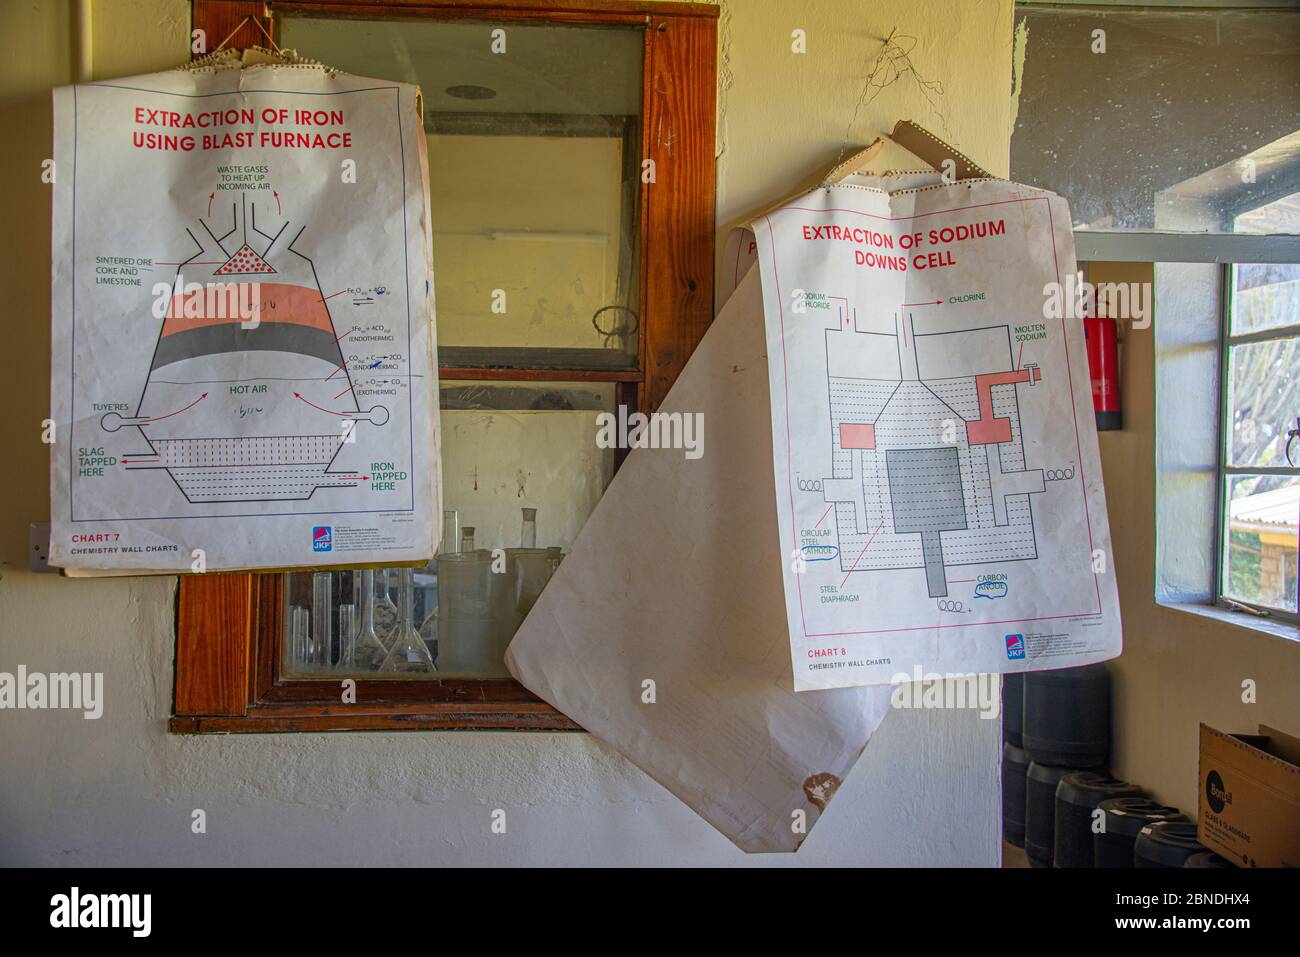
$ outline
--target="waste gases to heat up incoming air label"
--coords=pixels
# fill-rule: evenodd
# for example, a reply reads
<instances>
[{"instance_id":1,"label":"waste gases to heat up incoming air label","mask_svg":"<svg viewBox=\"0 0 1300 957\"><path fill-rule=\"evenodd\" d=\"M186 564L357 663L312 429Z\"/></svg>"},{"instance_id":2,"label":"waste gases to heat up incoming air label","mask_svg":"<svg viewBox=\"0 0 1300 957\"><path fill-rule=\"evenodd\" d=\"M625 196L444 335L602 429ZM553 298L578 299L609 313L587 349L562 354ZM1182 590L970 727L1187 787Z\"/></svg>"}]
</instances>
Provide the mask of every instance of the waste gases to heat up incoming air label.
<instances>
[{"instance_id":1,"label":"waste gases to heat up incoming air label","mask_svg":"<svg viewBox=\"0 0 1300 957\"><path fill-rule=\"evenodd\" d=\"M1114 657L1121 647L1118 605L1081 321L1060 308L1055 292L1075 269L1068 207L1054 195L1004 182L975 181L894 193L848 186L819 189L755 223L753 252L761 267L771 392L776 494L795 685L798 690L891 682L900 674L999 672L1062 667Z\"/></svg>"},{"instance_id":2,"label":"waste gases to heat up incoming air label","mask_svg":"<svg viewBox=\"0 0 1300 957\"><path fill-rule=\"evenodd\" d=\"M427 161L415 87L296 66L239 67L237 61L205 71L179 71L61 88L55 91L52 490L51 563L75 570L199 570L408 561L431 557L439 516L432 278L427 213Z\"/></svg>"}]
</instances>

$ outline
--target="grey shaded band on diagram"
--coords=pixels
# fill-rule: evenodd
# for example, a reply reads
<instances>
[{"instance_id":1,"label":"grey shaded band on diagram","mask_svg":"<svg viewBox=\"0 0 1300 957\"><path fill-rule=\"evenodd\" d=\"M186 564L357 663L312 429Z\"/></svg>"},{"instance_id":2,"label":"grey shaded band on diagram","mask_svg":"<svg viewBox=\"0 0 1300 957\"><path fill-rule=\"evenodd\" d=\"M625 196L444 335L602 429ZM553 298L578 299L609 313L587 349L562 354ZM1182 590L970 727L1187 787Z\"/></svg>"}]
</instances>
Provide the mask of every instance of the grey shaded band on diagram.
<instances>
[{"instance_id":1,"label":"grey shaded band on diagram","mask_svg":"<svg viewBox=\"0 0 1300 957\"><path fill-rule=\"evenodd\" d=\"M276 322L259 324L256 328L244 329L237 323L222 323L173 333L162 337L156 349L151 372L169 364L210 354L246 351L281 351L316 357L334 365L341 362L340 349L332 332L296 323Z\"/></svg>"}]
</instances>

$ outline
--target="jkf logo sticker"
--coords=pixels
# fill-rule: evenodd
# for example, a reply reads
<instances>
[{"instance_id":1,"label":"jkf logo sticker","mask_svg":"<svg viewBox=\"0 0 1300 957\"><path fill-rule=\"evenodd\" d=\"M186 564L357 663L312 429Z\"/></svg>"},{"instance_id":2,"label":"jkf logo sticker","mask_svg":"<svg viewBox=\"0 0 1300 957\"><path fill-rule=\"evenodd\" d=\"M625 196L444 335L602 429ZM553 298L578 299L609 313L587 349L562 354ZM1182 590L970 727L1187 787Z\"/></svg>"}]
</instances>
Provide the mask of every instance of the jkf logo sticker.
<instances>
[{"instance_id":1,"label":"jkf logo sticker","mask_svg":"<svg viewBox=\"0 0 1300 957\"><path fill-rule=\"evenodd\" d=\"M1005 636L1006 646L1007 659L1025 659L1025 654L1024 639L1022 634L1010 634Z\"/></svg>"},{"instance_id":2,"label":"jkf logo sticker","mask_svg":"<svg viewBox=\"0 0 1300 957\"><path fill-rule=\"evenodd\" d=\"M314 552L328 552L332 550L332 527L328 526L313 527L312 543Z\"/></svg>"}]
</instances>

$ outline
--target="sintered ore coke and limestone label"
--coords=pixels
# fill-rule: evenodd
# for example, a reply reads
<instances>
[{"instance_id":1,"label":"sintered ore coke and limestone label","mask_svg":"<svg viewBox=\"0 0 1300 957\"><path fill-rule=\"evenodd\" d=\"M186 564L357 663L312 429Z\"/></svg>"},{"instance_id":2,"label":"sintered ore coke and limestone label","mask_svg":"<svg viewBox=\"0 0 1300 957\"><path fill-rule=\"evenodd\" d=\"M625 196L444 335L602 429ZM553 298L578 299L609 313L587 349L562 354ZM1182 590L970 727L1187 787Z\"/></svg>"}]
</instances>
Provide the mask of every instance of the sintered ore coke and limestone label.
<instances>
[{"instance_id":1,"label":"sintered ore coke and limestone label","mask_svg":"<svg viewBox=\"0 0 1300 957\"><path fill-rule=\"evenodd\" d=\"M1058 196L1004 182L981 180L896 193L851 186L821 188L754 223L755 254L761 267L771 389L776 493L795 686L799 690L886 683L899 674L1004 672L1064 667L1111 658L1120 652L1121 631L1082 326L1055 294L1075 268L1068 206Z\"/></svg>"},{"instance_id":2,"label":"sintered ore coke and limestone label","mask_svg":"<svg viewBox=\"0 0 1300 957\"><path fill-rule=\"evenodd\" d=\"M412 561L430 558L438 535L439 495L432 277L427 215L427 160L415 86L351 77L308 65L240 67L235 63L59 88L54 95L52 564L75 570L198 570Z\"/></svg>"}]
</instances>

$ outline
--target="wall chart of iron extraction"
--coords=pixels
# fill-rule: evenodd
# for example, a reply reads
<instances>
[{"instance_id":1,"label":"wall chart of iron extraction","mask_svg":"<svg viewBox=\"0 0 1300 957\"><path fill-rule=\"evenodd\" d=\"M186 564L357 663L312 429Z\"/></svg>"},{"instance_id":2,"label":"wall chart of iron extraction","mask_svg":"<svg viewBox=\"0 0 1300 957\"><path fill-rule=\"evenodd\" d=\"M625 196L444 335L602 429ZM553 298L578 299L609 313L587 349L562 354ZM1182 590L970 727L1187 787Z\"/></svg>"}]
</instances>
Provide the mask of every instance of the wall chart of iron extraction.
<instances>
[{"instance_id":1,"label":"wall chart of iron extraction","mask_svg":"<svg viewBox=\"0 0 1300 957\"><path fill-rule=\"evenodd\" d=\"M62 88L55 91L54 336L51 562L73 571L202 570L411 561L430 558L437 533L436 367L432 366L433 304L427 216L427 161L416 87L343 75L305 64L244 66L234 55L218 56L197 68Z\"/></svg>"},{"instance_id":2,"label":"wall chart of iron extraction","mask_svg":"<svg viewBox=\"0 0 1300 957\"><path fill-rule=\"evenodd\" d=\"M754 252L762 273L772 405L775 477L795 685L798 690L889 682L901 674L996 672L1058 668L1118 655L1122 636L1080 316L1060 295L1075 267L1068 206L1055 195L999 181L975 180L892 193L854 186L822 187L754 223Z\"/></svg>"}]
</instances>

